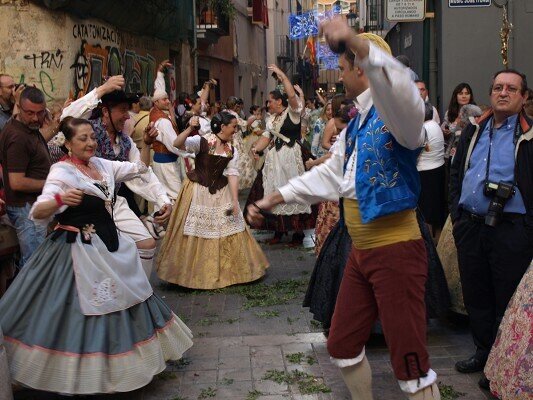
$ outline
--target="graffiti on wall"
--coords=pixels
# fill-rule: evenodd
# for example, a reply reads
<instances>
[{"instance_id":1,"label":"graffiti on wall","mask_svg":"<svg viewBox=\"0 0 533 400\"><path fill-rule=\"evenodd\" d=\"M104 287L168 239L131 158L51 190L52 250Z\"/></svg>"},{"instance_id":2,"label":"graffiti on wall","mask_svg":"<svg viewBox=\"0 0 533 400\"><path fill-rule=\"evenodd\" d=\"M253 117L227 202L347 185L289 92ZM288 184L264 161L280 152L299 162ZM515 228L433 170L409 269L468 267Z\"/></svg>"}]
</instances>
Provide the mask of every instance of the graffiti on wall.
<instances>
[{"instance_id":1,"label":"graffiti on wall","mask_svg":"<svg viewBox=\"0 0 533 400\"><path fill-rule=\"evenodd\" d=\"M47 51L48 50L34 52L23 56L24 60L29 62L29 67L25 68L25 72L21 73L19 79L19 83L32 84L42 90L46 97L47 102L48 101L54 100L57 94L58 88L54 81L56 71L60 71L63 69L65 54L63 50L58 49Z\"/></svg>"},{"instance_id":2,"label":"graffiti on wall","mask_svg":"<svg viewBox=\"0 0 533 400\"><path fill-rule=\"evenodd\" d=\"M28 54L24 55L24 59L32 62L34 68L45 69L57 69L61 70L63 68L63 64L64 54L62 50L58 49L54 51L41 51L37 53Z\"/></svg>"},{"instance_id":3,"label":"graffiti on wall","mask_svg":"<svg viewBox=\"0 0 533 400\"><path fill-rule=\"evenodd\" d=\"M81 47L75 56L74 63L69 67L73 70L74 76L73 97L77 98L102 84L108 76L123 74L125 79L126 85L125 90L129 93L144 93L149 94L153 91L155 66L155 59L150 55L142 56L131 50L126 49L123 53L116 46L109 46L103 47L99 45L93 45L82 39Z\"/></svg>"}]
</instances>

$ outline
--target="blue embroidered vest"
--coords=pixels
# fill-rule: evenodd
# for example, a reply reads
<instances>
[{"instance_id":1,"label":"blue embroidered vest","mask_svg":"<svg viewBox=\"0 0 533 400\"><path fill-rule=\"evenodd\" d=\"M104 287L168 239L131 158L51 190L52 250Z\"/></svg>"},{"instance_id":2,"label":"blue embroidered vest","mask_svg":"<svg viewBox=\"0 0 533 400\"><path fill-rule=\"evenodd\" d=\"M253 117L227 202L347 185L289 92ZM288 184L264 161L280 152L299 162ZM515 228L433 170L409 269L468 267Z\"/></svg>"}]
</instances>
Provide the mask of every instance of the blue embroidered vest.
<instances>
[{"instance_id":1,"label":"blue embroidered vest","mask_svg":"<svg viewBox=\"0 0 533 400\"><path fill-rule=\"evenodd\" d=\"M359 128L361 114L351 121L347 128L346 137L346 147L344 171L346 171L348 161L355 148L357 148L357 161L355 181L354 182L363 224L368 223L380 217L396 213L404 210L416 208L420 191L420 184L419 175L416 167L417 159L421 149L409 150L398 143L378 115L373 105L363 123Z\"/></svg>"}]
</instances>

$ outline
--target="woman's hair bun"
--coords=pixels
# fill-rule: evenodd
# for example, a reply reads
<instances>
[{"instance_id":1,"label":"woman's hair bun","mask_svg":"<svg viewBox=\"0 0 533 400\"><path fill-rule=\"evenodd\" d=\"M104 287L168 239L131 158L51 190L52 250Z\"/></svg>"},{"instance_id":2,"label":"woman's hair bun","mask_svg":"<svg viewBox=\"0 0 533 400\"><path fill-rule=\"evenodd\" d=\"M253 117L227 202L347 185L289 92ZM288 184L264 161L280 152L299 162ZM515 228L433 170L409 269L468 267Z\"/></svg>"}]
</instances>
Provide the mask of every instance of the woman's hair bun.
<instances>
[{"instance_id":1,"label":"woman's hair bun","mask_svg":"<svg viewBox=\"0 0 533 400\"><path fill-rule=\"evenodd\" d=\"M212 132L216 134L220 132L222 128L222 125L229 125L233 119L237 118L232 114L228 112L224 111L221 112L216 114L212 117L211 124L211 126Z\"/></svg>"}]
</instances>

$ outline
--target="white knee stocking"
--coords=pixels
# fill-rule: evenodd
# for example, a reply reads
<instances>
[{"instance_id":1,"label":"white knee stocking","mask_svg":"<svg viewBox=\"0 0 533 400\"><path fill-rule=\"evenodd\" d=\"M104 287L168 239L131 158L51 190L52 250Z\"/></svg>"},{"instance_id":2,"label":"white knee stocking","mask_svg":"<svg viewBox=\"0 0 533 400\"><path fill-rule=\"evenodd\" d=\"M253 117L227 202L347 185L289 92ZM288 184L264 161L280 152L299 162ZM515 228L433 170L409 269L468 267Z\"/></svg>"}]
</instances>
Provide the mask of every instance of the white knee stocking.
<instances>
[{"instance_id":1,"label":"white knee stocking","mask_svg":"<svg viewBox=\"0 0 533 400\"><path fill-rule=\"evenodd\" d=\"M153 266L153 259L155 254L156 248L151 248L153 249L138 249L139 254L141 259L141 263L146 274L149 280L151 275Z\"/></svg>"},{"instance_id":2,"label":"white knee stocking","mask_svg":"<svg viewBox=\"0 0 533 400\"><path fill-rule=\"evenodd\" d=\"M351 394L353 400L373 400L372 391L372 377L370 365L366 355L360 363L347 367L340 368L343 379Z\"/></svg>"}]
</instances>

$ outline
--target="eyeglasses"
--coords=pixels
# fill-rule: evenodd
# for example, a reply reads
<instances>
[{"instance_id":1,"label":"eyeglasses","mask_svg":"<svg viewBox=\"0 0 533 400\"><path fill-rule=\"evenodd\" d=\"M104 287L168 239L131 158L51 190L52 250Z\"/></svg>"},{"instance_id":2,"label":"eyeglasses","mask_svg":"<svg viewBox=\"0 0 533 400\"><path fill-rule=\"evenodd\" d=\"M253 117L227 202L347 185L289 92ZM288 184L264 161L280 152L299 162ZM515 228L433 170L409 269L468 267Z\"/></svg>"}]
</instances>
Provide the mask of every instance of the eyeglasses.
<instances>
[{"instance_id":1,"label":"eyeglasses","mask_svg":"<svg viewBox=\"0 0 533 400\"><path fill-rule=\"evenodd\" d=\"M504 85L497 84L499 85L493 85L492 92L495 93L499 93L503 92L504 89L507 89L507 92L510 94L514 94L518 93L520 89L514 86Z\"/></svg>"},{"instance_id":2,"label":"eyeglasses","mask_svg":"<svg viewBox=\"0 0 533 400\"><path fill-rule=\"evenodd\" d=\"M47 112L46 108L42 110L37 112L29 110L26 110L19 105L19 109L23 111L29 117L38 116L36 117L41 118L45 117L45 116Z\"/></svg>"}]
</instances>

